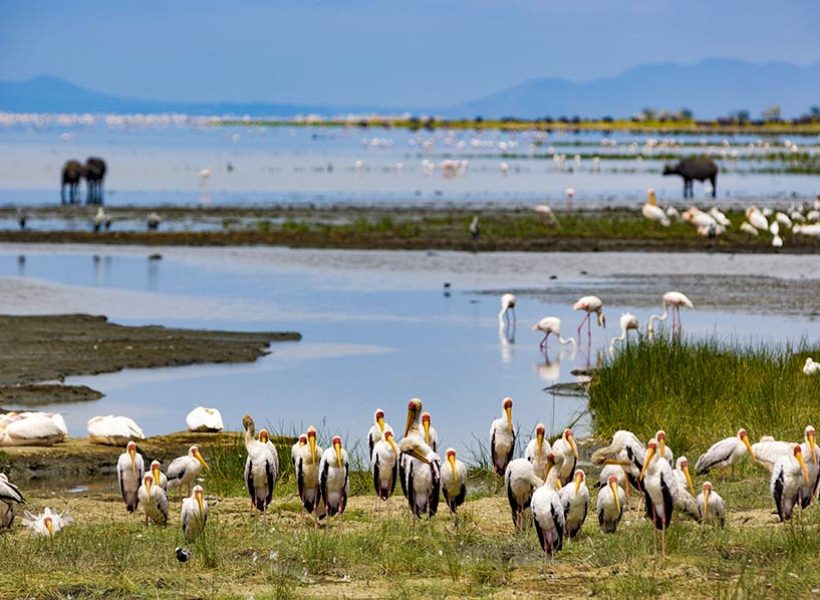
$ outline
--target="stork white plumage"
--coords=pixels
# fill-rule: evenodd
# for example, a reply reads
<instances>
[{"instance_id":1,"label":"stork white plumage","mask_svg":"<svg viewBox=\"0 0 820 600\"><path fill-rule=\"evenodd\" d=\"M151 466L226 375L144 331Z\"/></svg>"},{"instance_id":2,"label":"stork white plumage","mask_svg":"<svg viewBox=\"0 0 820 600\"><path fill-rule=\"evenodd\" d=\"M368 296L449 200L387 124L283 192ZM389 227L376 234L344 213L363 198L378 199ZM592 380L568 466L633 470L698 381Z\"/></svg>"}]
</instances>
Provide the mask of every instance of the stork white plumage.
<instances>
[{"instance_id":1,"label":"stork white plumage","mask_svg":"<svg viewBox=\"0 0 820 600\"><path fill-rule=\"evenodd\" d=\"M452 514L457 514L457 510L466 501L467 487L467 469L465 464L457 458L455 449L449 447L445 453L446 458L448 465L441 468L441 486L445 501Z\"/></svg>"},{"instance_id":2,"label":"stork white plumage","mask_svg":"<svg viewBox=\"0 0 820 600\"><path fill-rule=\"evenodd\" d=\"M726 470L730 465L732 469L732 475L734 478L734 465L738 463L748 451L752 459L755 460L755 455L751 445L748 439L748 435L745 429L739 429L736 436L727 438L715 443L703 454L698 459L695 466L695 470L697 474L702 475L709 472L709 470L715 467L722 467L723 471L723 479L725 482Z\"/></svg>"},{"instance_id":3,"label":"stork white plumage","mask_svg":"<svg viewBox=\"0 0 820 600\"><path fill-rule=\"evenodd\" d=\"M815 498L820 478L820 448L816 443L816 434L813 426L809 425L804 430L804 440L800 445L804 459L809 456L810 460L806 461L808 480L800 484L801 508L807 508ZM791 455L794 446L794 442L777 441L772 438L763 438L752 446L756 461L771 472L777 459Z\"/></svg>"},{"instance_id":4,"label":"stork white plumage","mask_svg":"<svg viewBox=\"0 0 820 600\"><path fill-rule=\"evenodd\" d=\"M120 489L127 511L131 513L137 509L139 501L137 493L142 481L145 469L144 462L142 455L137 452L137 446L135 442L129 441L126 447L126 451L119 456L117 464L117 476Z\"/></svg>"},{"instance_id":5,"label":"stork white plumage","mask_svg":"<svg viewBox=\"0 0 820 600\"><path fill-rule=\"evenodd\" d=\"M317 443L317 429L313 426L309 426L306 433L307 444L298 448L295 466L297 489L302 505L307 512L317 518L324 516L324 507L321 499L319 466L323 450Z\"/></svg>"},{"instance_id":6,"label":"stork white plumage","mask_svg":"<svg viewBox=\"0 0 820 600\"><path fill-rule=\"evenodd\" d=\"M168 500L166 492L160 486L156 484L152 472L144 473L142 484L138 489L137 496L145 517L145 524L148 525L149 519L156 525L163 526L167 524L168 516Z\"/></svg>"},{"instance_id":7,"label":"stork white plumage","mask_svg":"<svg viewBox=\"0 0 820 600\"><path fill-rule=\"evenodd\" d=\"M535 430L535 437L530 440L525 450L524 456L528 461L532 463L535 473L541 477L542 479L546 477L547 469L547 457L551 450L551 446L549 442L546 438L546 426L542 423L537 423Z\"/></svg>"},{"instance_id":8,"label":"stork white plumage","mask_svg":"<svg viewBox=\"0 0 820 600\"><path fill-rule=\"evenodd\" d=\"M665 227L669 226L670 222L664 210L658 206L654 189L650 187L647 191L647 200L642 209L642 214L647 220L659 223Z\"/></svg>"},{"instance_id":9,"label":"stork white plumage","mask_svg":"<svg viewBox=\"0 0 820 600\"><path fill-rule=\"evenodd\" d=\"M95 416L88 420L87 424L88 442L94 444L120 446L127 444L129 440L146 439L142 430L135 421L130 418L122 416L106 415L108 416Z\"/></svg>"},{"instance_id":10,"label":"stork white plumage","mask_svg":"<svg viewBox=\"0 0 820 600\"><path fill-rule=\"evenodd\" d=\"M512 515L513 524L517 532L523 530L529 518L533 492L545 482L536 474L533 463L524 458L519 458L510 461L506 468L504 478L505 488Z\"/></svg>"},{"instance_id":11,"label":"stork white plumage","mask_svg":"<svg viewBox=\"0 0 820 600\"><path fill-rule=\"evenodd\" d=\"M651 315L647 324L647 333L651 335L654 331L653 321L665 321L669 315L671 306L672 318L672 333L680 333L681 328L680 315L680 308L683 306L689 308L693 308L693 304L684 293L676 291L671 291L664 294L662 298L663 313L660 315Z\"/></svg>"},{"instance_id":12,"label":"stork white plumage","mask_svg":"<svg viewBox=\"0 0 820 600\"><path fill-rule=\"evenodd\" d=\"M570 484L562 487L559 493L564 511L565 520L566 534L572 539L581 535L582 528L587 516L590 498L589 488L586 484L586 476L583 470L577 469L574 474L574 484Z\"/></svg>"},{"instance_id":13,"label":"stork white plumage","mask_svg":"<svg viewBox=\"0 0 820 600\"><path fill-rule=\"evenodd\" d=\"M346 507L349 488L349 460L347 450L342 447L342 439L339 435L332 437L331 447L327 448L322 455L319 466L320 490L326 513L331 516L342 515Z\"/></svg>"},{"instance_id":14,"label":"stork white plumage","mask_svg":"<svg viewBox=\"0 0 820 600\"><path fill-rule=\"evenodd\" d=\"M561 319L557 317L549 316L543 318L531 328L535 331L539 331L545 334L538 347L546 353L547 351L548 339L551 334L556 336L560 344L564 345L571 344L575 347L576 341L574 338L564 339L561 335Z\"/></svg>"},{"instance_id":15,"label":"stork white plumage","mask_svg":"<svg viewBox=\"0 0 820 600\"><path fill-rule=\"evenodd\" d=\"M275 486L278 476L278 456L266 430L260 430L259 440L256 439L255 423L250 415L245 415L242 422L245 429L244 442L248 454L245 465L244 478L249 495L252 507L263 513L263 517L266 523L267 508L272 500Z\"/></svg>"},{"instance_id":16,"label":"stork white plumage","mask_svg":"<svg viewBox=\"0 0 820 600\"><path fill-rule=\"evenodd\" d=\"M437 430L431 425L431 417L430 413L426 411L422 413L421 418L423 437L426 444L431 448L433 452L437 452L438 440Z\"/></svg>"},{"instance_id":17,"label":"stork white plumage","mask_svg":"<svg viewBox=\"0 0 820 600\"><path fill-rule=\"evenodd\" d=\"M670 464L658 451L658 442L652 438L647 444L644 466L639 476L639 480L643 481L647 516L653 522L653 539L655 543L655 550L657 553L657 531L661 532L661 555L665 557L665 534L671 522L678 486Z\"/></svg>"},{"instance_id":18,"label":"stork white plumage","mask_svg":"<svg viewBox=\"0 0 820 600\"><path fill-rule=\"evenodd\" d=\"M385 431L382 437L373 447L371 455L371 470L376 496L384 501L388 500L393 494L398 476L398 461L399 449L395 442L392 429Z\"/></svg>"},{"instance_id":19,"label":"stork white plumage","mask_svg":"<svg viewBox=\"0 0 820 600\"><path fill-rule=\"evenodd\" d=\"M399 478L411 512L418 517L425 514L430 518L437 513L441 484L441 467L439 457L425 441L419 422L423 406L420 399L414 398L409 401L408 406L405 434L399 444L401 455L399 459Z\"/></svg>"},{"instance_id":20,"label":"stork white plumage","mask_svg":"<svg viewBox=\"0 0 820 600\"><path fill-rule=\"evenodd\" d=\"M389 430L392 434L393 429L385 420L385 411L378 407L374 413L374 423L368 431L368 446L371 457L376 443L382 440L384 433Z\"/></svg>"},{"instance_id":21,"label":"stork white plumage","mask_svg":"<svg viewBox=\"0 0 820 600\"><path fill-rule=\"evenodd\" d=\"M711 482L703 482L703 491L697 496L696 501L701 522L705 524L716 524L722 527L725 525L725 506L722 498L713 488Z\"/></svg>"},{"instance_id":22,"label":"stork white plumage","mask_svg":"<svg viewBox=\"0 0 820 600\"><path fill-rule=\"evenodd\" d=\"M153 460L150 466L150 471L153 477L155 485L157 485L163 489L163 490L167 490L167 477L161 470L161 463L157 460Z\"/></svg>"},{"instance_id":23,"label":"stork white plumage","mask_svg":"<svg viewBox=\"0 0 820 600\"><path fill-rule=\"evenodd\" d=\"M18 487L10 482L5 473L0 473L0 529L7 529L11 528L15 517L17 507L21 504L25 503L25 499Z\"/></svg>"},{"instance_id":24,"label":"stork white plumage","mask_svg":"<svg viewBox=\"0 0 820 600\"><path fill-rule=\"evenodd\" d=\"M775 502L777 513L782 523L791 518L794 507L800 505L800 485L809 483L809 477L807 468L800 445L794 444L792 453L778 458L773 465L770 481L770 491Z\"/></svg>"},{"instance_id":25,"label":"stork white plumage","mask_svg":"<svg viewBox=\"0 0 820 600\"><path fill-rule=\"evenodd\" d=\"M305 447L307 445L308 441L306 433L301 433L296 442L291 446L291 453L292 465L294 469L294 473L296 473L297 462L301 448Z\"/></svg>"},{"instance_id":26,"label":"stork white plumage","mask_svg":"<svg viewBox=\"0 0 820 600\"><path fill-rule=\"evenodd\" d=\"M548 460L549 472L543 485L537 488L533 494L531 505L533 520L538 537L540 545L544 553L545 567L548 555L554 561L555 553L561 550L565 532L565 520L563 506L560 499L557 471L554 467L556 458L550 453Z\"/></svg>"},{"instance_id":27,"label":"stork white plumage","mask_svg":"<svg viewBox=\"0 0 820 600\"><path fill-rule=\"evenodd\" d=\"M640 473L643 468L646 450L644 445L632 432L625 430L620 430L615 432L609 446L595 450L592 456L592 463L597 464L615 464L622 467L630 484L641 492L643 491L643 485L639 478Z\"/></svg>"},{"instance_id":28,"label":"stork white plumage","mask_svg":"<svg viewBox=\"0 0 820 600\"><path fill-rule=\"evenodd\" d=\"M174 459L167 468L167 489L172 489L178 486L180 498L182 498L182 486L187 484L189 497L192 492L192 484L203 467L209 470L209 466L199 451L198 446L194 445L189 448L188 453L184 456Z\"/></svg>"},{"instance_id":29,"label":"stork white plumage","mask_svg":"<svg viewBox=\"0 0 820 600\"><path fill-rule=\"evenodd\" d=\"M185 539L189 542L204 534L208 516L208 504L204 497L204 488L200 485L195 485L192 490L190 496L184 499L181 506L181 520L182 528Z\"/></svg>"},{"instance_id":30,"label":"stork white plumage","mask_svg":"<svg viewBox=\"0 0 820 600\"><path fill-rule=\"evenodd\" d=\"M658 430L655 435L655 438L658 443L660 455L664 457L671 465L674 461L674 454L670 447L666 444L667 437L665 431L661 430Z\"/></svg>"},{"instance_id":31,"label":"stork white plumage","mask_svg":"<svg viewBox=\"0 0 820 600\"><path fill-rule=\"evenodd\" d=\"M490 442L491 456L494 469L497 475L502 476L504 475L507 465L512 458L515 446L516 435L512 421L512 410L513 402L511 398L507 397L502 400L502 416L492 422L490 430Z\"/></svg>"},{"instance_id":32,"label":"stork white plumage","mask_svg":"<svg viewBox=\"0 0 820 600\"><path fill-rule=\"evenodd\" d=\"M218 432L223 430L224 426L221 414L218 409L199 406L188 413L186 417L186 425L188 430L194 432Z\"/></svg>"},{"instance_id":33,"label":"stork white plumage","mask_svg":"<svg viewBox=\"0 0 820 600\"><path fill-rule=\"evenodd\" d=\"M678 488L677 496L675 498L675 509L684 513L694 519L700 521L701 518L694 494L694 487L688 467L688 460L684 455L677 459L673 473L675 477Z\"/></svg>"},{"instance_id":34,"label":"stork white plumage","mask_svg":"<svg viewBox=\"0 0 820 600\"><path fill-rule=\"evenodd\" d=\"M555 458L557 474L557 478L561 485L567 485L572 479L578 459L578 452L572 429L566 427L559 438L553 442L551 449L551 453Z\"/></svg>"},{"instance_id":35,"label":"stork white plumage","mask_svg":"<svg viewBox=\"0 0 820 600\"><path fill-rule=\"evenodd\" d=\"M607 477L606 484L601 487L596 500L596 506L599 524L600 528L603 533L615 533L622 518L626 501L626 495L624 490L619 484L617 474L611 474Z\"/></svg>"},{"instance_id":36,"label":"stork white plumage","mask_svg":"<svg viewBox=\"0 0 820 600\"><path fill-rule=\"evenodd\" d=\"M35 515L27 510L24 511L24 515L22 521L22 525L27 528L31 529L33 533L48 537L52 537L64 528L73 522L73 519L66 510L59 514L53 511L49 507L45 507L41 514Z\"/></svg>"}]
</instances>

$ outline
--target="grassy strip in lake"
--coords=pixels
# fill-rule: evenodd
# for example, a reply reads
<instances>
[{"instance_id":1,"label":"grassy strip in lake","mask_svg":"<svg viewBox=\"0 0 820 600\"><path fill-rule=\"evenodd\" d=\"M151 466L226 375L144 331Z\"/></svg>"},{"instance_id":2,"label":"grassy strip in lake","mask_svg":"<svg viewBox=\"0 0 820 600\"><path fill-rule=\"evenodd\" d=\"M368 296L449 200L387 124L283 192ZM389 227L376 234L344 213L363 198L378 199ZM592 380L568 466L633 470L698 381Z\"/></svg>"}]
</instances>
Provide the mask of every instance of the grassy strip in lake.
<instances>
[{"instance_id":1,"label":"grassy strip in lake","mask_svg":"<svg viewBox=\"0 0 820 600\"><path fill-rule=\"evenodd\" d=\"M801 441L805 425L817 423L820 412L820 377L807 376L801 371L806 357L820 355L820 347L747 347L710 340L676 343L660 336L653 341L630 345L599 371L589 388L589 403L596 435L603 440L619 429L631 430L642 440L648 440L660 429L665 430L676 455L688 454L693 460L716 441L734 434L741 427L747 428L752 443L765 434L780 439Z\"/></svg>"}]
</instances>

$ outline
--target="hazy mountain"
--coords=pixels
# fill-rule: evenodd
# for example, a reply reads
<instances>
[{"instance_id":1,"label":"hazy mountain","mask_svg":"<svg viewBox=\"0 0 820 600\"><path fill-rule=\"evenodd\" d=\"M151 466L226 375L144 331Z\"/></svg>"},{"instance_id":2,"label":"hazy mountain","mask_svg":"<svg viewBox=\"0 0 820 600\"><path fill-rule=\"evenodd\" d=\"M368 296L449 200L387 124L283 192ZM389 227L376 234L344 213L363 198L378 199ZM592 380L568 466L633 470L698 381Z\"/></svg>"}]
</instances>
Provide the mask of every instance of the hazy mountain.
<instances>
[{"instance_id":1,"label":"hazy mountain","mask_svg":"<svg viewBox=\"0 0 820 600\"><path fill-rule=\"evenodd\" d=\"M635 67L617 76L588 82L578 82L557 78L532 80L477 100L452 107L433 108L286 104L259 102L185 102L124 98L98 93L53 77L40 77L21 82L0 82L0 110L19 112L82 112L145 113L176 112L197 115L230 114L258 116L290 116L309 113L329 115L375 112L396 114L403 111L441 114L453 117L495 117L512 116L524 118L553 117L628 117L646 108L676 110L689 107L699 119L722 116L739 109L749 110L754 118L770 105L780 104L784 118L805 114L811 105L820 105L820 64L801 66L785 63L757 64L734 60L712 59L692 65L665 63Z\"/></svg>"},{"instance_id":2,"label":"hazy mountain","mask_svg":"<svg viewBox=\"0 0 820 600\"><path fill-rule=\"evenodd\" d=\"M754 118L770 105L780 104L784 118L805 114L811 105L820 105L820 63L804 67L786 63L755 64L736 60L710 59L690 66L668 63L635 67L617 76L584 83L555 78L533 80L453 108L448 113L489 117L515 116L527 118L572 116L593 117L629 117L647 107L675 111L685 107L693 111L696 117L709 118L726 115L738 109L747 109Z\"/></svg>"}]
</instances>

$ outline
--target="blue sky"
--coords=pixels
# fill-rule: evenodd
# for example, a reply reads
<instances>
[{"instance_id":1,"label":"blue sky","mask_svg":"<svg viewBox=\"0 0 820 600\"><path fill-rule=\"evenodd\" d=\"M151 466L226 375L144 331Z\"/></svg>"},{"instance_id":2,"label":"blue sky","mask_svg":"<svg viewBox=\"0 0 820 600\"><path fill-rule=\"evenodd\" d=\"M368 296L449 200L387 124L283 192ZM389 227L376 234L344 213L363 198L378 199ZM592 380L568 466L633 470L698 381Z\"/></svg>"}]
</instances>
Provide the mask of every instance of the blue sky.
<instances>
[{"instance_id":1,"label":"blue sky","mask_svg":"<svg viewBox=\"0 0 820 600\"><path fill-rule=\"evenodd\" d=\"M118 95L175 100L253 100L382 105L447 105L473 99L532 78L556 76L583 81L615 74L638 64L668 61L691 63L713 56L764 62L778 60L804 64L820 61L820 1L798 0L777 3L752 0L586 0L582 1L522 0L278 0L225 2L182 0L159 2L0 0L0 79L18 80L44 74L59 76L86 87Z\"/></svg>"}]
</instances>

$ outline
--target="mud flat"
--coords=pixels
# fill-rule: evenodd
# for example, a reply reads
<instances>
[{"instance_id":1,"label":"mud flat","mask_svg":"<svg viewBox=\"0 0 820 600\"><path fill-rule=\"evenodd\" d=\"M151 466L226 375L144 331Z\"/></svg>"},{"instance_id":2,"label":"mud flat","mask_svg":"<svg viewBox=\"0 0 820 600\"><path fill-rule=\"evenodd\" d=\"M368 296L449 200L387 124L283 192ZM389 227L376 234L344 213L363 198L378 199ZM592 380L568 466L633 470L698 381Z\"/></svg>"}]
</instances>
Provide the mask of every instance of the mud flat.
<instances>
[{"instance_id":1,"label":"mud flat","mask_svg":"<svg viewBox=\"0 0 820 600\"><path fill-rule=\"evenodd\" d=\"M296 332L239 332L181 329L158 326L131 327L110 323L106 317L83 314L41 316L18 316L0 315L0 404L19 404L27 406L99 399L103 394L86 386L65 386L52 383L73 375L88 375L120 371L127 368L150 368L212 363L234 363L251 362L269 353L270 342L299 340L302 336Z\"/></svg>"}]
</instances>

